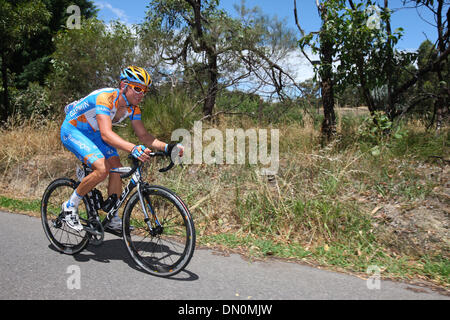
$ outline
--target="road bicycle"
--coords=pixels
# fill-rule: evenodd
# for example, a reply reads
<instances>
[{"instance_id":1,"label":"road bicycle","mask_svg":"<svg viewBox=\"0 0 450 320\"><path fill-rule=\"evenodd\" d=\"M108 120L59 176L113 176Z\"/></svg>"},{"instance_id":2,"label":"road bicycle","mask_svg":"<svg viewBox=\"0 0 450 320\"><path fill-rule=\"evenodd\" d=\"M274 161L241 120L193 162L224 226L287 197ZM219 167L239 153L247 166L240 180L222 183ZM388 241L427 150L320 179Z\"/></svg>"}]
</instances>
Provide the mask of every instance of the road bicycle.
<instances>
[{"instance_id":1,"label":"road bicycle","mask_svg":"<svg viewBox=\"0 0 450 320\"><path fill-rule=\"evenodd\" d=\"M64 219L66 214L61 208L63 202L67 200L85 176L93 171L83 163L77 167L77 181L67 178L59 178L50 183L43 195L41 203L41 219L46 236L56 249L62 253L72 255L79 253L89 244L96 245L102 244L106 232L122 237L128 252L137 265L147 272L155 276L166 277L173 276L185 268L193 256L196 237L194 223L188 208L181 198L168 188L147 183L142 180L143 163L129 155L129 159L133 161L132 167L113 168L111 172L119 173L122 179L132 176L130 181L125 187L117 200L111 197L104 201L101 192L95 188L85 196L79 206L80 220L84 230L77 231L67 226ZM114 215L132 192L135 187L137 189L127 201L122 216L122 231L115 231L107 227ZM169 166L158 170L165 173L174 166L172 158L163 152L151 152L150 157L167 157L171 158ZM99 210L104 210L107 214L101 217Z\"/></svg>"}]
</instances>

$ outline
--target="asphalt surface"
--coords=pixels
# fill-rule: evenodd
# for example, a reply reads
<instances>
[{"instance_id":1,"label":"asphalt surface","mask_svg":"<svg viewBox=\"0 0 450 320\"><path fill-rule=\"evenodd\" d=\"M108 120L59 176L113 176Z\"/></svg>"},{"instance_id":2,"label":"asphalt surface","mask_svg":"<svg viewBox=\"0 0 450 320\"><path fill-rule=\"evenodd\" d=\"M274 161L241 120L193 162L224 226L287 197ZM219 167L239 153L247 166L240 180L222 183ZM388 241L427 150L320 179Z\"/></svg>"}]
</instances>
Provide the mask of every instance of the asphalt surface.
<instances>
[{"instance_id":1,"label":"asphalt surface","mask_svg":"<svg viewBox=\"0 0 450 320\"><path fill-rule=\"evenodd\" d=\"M68 300L77 299L109 299L192 300L297 300L324 299L377 300L381 299L396 300L449 300L450 298L428 288L403 283L388 281L365 280L354 276L322 270L304 265L271 259L267 261L250 262L235 254L225 256L212 250L202 249L196 250L192 259L186 270L169 279L152 276L138 269L128 255L121 238L106 234L104 243L98 247L90 245L82 252L74 256L60 254L53 249L43 231L40 219L23 215L0 212L0 300L33 299L41 300L48 299Z\"/></svg>"}]
</instances>

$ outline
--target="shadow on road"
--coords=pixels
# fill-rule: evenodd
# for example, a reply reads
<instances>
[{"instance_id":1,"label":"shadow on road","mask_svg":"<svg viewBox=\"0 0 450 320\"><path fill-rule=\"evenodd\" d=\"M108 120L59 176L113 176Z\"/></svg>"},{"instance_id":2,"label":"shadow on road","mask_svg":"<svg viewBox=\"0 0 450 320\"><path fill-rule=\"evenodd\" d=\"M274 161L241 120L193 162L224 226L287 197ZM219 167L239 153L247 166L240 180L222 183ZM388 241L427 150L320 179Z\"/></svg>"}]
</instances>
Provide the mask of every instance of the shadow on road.
<instances>
[{"instance_id":1,"label":"shadow on road","mask_svg":"<svg viewBox=\"0 0 450 320\"><path fill-rule=\"evenodd\" d=\"M109 240L105 240L100 246L96 246L89 244L85 250L77 254L73 255L74 259L78 262L87 262L91 260L103 263L108 263L112 260L121 260L125 262L133 269L146 274L149 275L146 271L140 268L129 255L125 247L122 239L111 239ZM176 275L166 279L181 281L194 281L199 279L198 275L185 269ZM57 252L53 245L49 245L49 248Z\"/></svg>"}]
</instances>

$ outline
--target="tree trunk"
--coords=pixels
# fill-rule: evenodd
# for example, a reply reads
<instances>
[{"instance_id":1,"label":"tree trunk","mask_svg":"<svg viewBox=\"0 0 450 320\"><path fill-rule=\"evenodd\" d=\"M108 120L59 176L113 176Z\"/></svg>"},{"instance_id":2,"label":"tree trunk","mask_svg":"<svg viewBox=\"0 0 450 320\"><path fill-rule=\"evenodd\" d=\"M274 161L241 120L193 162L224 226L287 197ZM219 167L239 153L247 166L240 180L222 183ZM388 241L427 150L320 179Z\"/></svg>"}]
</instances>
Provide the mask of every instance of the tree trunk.
<instances>
[{"instance_id":1,"label":"tree trunk","mask_svg":"<svg viewBox=\"0 0 450 320\"><path fill-rule=\"evenodd\" d=\"M203 115L209 119L212 115L215 104L218 91L218 75L217 56L211 55L208 60L208 65L209 81L207 93L203 108Z\"/></svg>"},{"instance_id":2,"label":"tree trunk","mask_svg":"<svg viewBox=\"0 0 450 320\"><path fill-rule=\"evenodd\" d=\"M448 63L448 57L437 69L437 73L439 82L439 94L438 98L435 103L436 123L436 134L439 135L441 131L443 119L444 119L447 109L448 109L449 97L448 81L444 81L442 74L443 69L445 64ZM442 12L444 5L443 1L441 0L438 2L437 17L438 41L438 48L441 55L445 52L446 47L445 45L446 41L445 40L446 36L444 34L444 27L442 19ZM447 12L447 17L450 17L450 9ZM448 36L448 27L446 35Z\"/></svg>"},{"instance_id":3,"label":"tree trunk","mask_svg":"<svg viewBox=\"0 0 450 320\"><path fill-rule=\"evenodd\" d=\"M393 83L391 70L394 70L393 63L394 65L394 60L392 40L390 37L392 32L391 33L391 28L389 15L386 15L386 21L385 19L386 26L386 30L388 37L386 42L387 56L387 60L385 66L386 71L385 72L387 76L387 91L388 99L386 108L386 112L391 121L394 119L396 112L395 105L392 94L394 85ZM384 12L388 12L389 8L388 7L388 0L384 0Z\"/></svg>"},{"instance_id":4,"label":"tree trunk","mask_svg":"<svg viewBox=\"0 0 450 320\"><path fill-rule=\"evenodd\" d=\"M4 122L7 121L8 117L9 107L10 109L9 98L8 78L7 71L7 63L6 59L5 54L6 53L2 52L1 60L2 62L1 66L2 78L3 93L2 98L2 107L0 117L0 122Z\"/></svg>"},{"instance_id":5,"label":"tree trunk","mask_svg":"<svg viewBox=\"0 0 450 320\"><path fill-rule=\"evenodd\" d=\"M437 75L438 73L439 87L439 92L437 100L435 101L434 108L434 113L436 116L436 135L439 135L441 132L442 124L445 116L448 109L448 93L447 84L443 79L442 75L441 70L438 70Z\"/></svg>"},{"instance_id":6,"label":"tree trunk","mask_svg":"<svg viewBox=\"0 0 450 320\"><path fill-rule=\"evenodd\" d=\"M333 82L330 77L325 77L327 78L322 78L321 84L322 92L322 100L324 111L324 119L322 123L321 131L323 136L328 140L332 139L336 133L336 119L334 109L334 97Z\"/></svg>"},{"instance_id":7,"label":"tree trunk","mask_svg":"<svg viewBox=\"0 0 450 320\"><path fill-rule=\"evenodd\" d=\"M208 69L209 81L207 91L203 107L203 113L206 118L210 118L212 115L218 91L218 76L217 55L215 45L207 42L204 37L203 28L203 24L208 24L208 21L203 18L201 12L202 4L202 0L185 0L189 3L193 10L194 16L194 20L192 26L195 36L199 42L199 48L194 41L191 43L196 53L205 52L208 59Z\"/></svg>"},{"instance_id":8,"label":"tree trunk","mask_svg":"<svg viewBox=\"0 0 450 320\"><path fill-rule=\"evenodd\" d=\"M364 58L360 55L357 62L357 71L359 76L360 82L360 91L362 94L367 105L371 115L374 115L376 108L374 101L372 97L365 78L364 71Z\"/></svg>"},{"instance_id":9,"label":"tree trunk","mask_svg":"<svg viewBox=\"0 0 450 320\"><path fill-rule=\"evenodd\" d=\"M334 98L332 65L334 52L334 42L326 36L327 13L325 5L320 5L319 10L322 20L322 26L320 38L320 47L321 69L320 73L321 79L322 100L324 111L324 119L322 123L321 131L324 138L328 140L332 139L336 133L336 119L334 109Z\"/></svg>"}]
</instances>

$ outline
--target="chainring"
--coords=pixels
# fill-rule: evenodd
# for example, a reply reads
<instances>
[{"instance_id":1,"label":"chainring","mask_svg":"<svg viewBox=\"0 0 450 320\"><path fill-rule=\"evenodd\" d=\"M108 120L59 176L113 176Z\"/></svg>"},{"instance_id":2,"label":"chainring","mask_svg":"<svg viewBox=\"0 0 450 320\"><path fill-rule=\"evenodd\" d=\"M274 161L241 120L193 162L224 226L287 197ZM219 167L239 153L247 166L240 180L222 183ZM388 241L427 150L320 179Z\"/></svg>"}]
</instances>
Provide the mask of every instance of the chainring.
<instances>
[{"instance_id":1,"label":"chainring","mask_svg":"<svg viewBox=\"0 0 450 320\"><path fill-rule=\"evenodd\" d=\"M87 227L86 225L85 229L89 234L90 237L89 242L93 245L97 246L102 244L104 239L104 229L101 222L96 218L90 218L87 222Z\"/></svg>"}]
</instances>

